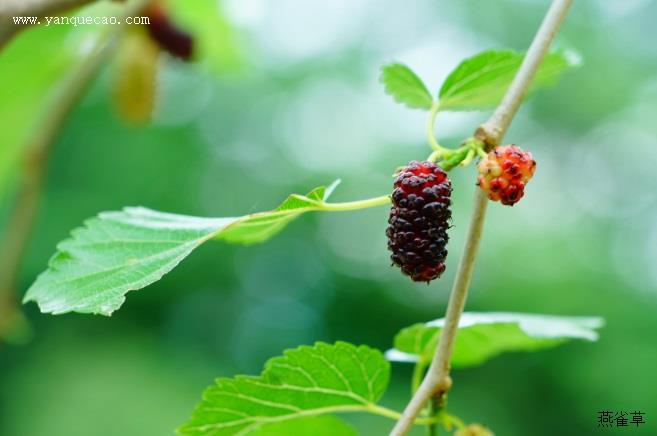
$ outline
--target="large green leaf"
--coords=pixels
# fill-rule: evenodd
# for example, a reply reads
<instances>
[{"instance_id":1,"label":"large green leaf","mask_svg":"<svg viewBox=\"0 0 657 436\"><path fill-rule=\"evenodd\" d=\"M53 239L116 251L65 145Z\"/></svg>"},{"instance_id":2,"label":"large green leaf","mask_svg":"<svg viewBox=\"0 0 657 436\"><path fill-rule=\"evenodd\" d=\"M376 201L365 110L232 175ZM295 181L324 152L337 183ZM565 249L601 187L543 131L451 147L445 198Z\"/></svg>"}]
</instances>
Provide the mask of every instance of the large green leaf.
<instances>
[{"instance_id":1,"label":"large green leaf","mask_svg":"<svg viewBox=\"0 0 657 436\"><path fill-rule=\"evenodd\" d=\"M524 57L524 53L508 50L489 50L478 54L465 60L451 72L443 84L439 93L441 110L477 110L490 108L495 106L499 103L513 79L521 64ZM531 90L554 83L560 73L579 64L579 58L571 52L560 51L548 54L539 68L534 78Z\"/></svg>"},{"instance_id":2,"label":"large green leaf","mask_svg":"<svg viewBox=\"0 0 657 436\"><path fill-rule=\"evenodd\" d=\"M402 64L394 63L382 67L380 79L384 86L387 93L393 97L398 102L406 105L411 108L430 109L433 103L433 98L420 78L408 67Z\"/></svg>"},{"instance_id":3,"label":"large green leaf","mask_svg":"<svg viewBox=\"0 0 657 436\"><path fill-rule=\"evenodd\" d=\"M280 423L301 418L331 413L361 411L368 411L375 407L388 385L390 369L389 364L380 352L365 346L358 347L344 342L338 342L332 345L317 342L313 347L305 346L286 351L284 355L269 360L260 376L238 376L232 379L220 378L205 391L202 402L198 405L190 420L178 430L186 435L243 435L269 424ZM325 428L326 434L341 434ZM314 430L303 434L319 434Z\"/></svg>"},{"instance_id":4,"label":"large green leaf","mask_svg":"<svg viewBox=\"0 0 657 436\"><path fill-rule=\"evenodd\" d=\"M265 425L249 433L250 436L306 436L310 435L315 436L357 436L357 432L349 425L339 418L329 415L324 415L320 416L314 416L302 418Z\"/></svg>"},{"instance_id":5,"label":"large green leaf","mask_svg":"<svg viewBox=\"0 0 657 436\"><path fill-rule=\"evenodd\" d=\"M555 346L574 339L597 341L598 335L595 330L603 326L603 319L596 317L576 317L541 315L516 313L486 313L464 312L460 321L451 363L455 369L480 365L493 357L505 352L534 351ZM387 351L388 360L418 362L423 365L430 363L434 353L441 329L444 324L444 318L424 324L416 324L402 330L394 338L394 349Z\"/></svg>"},{"instance_id":6,"label":"large green leaf","mask_svg":"<svg viewBox=\"0 0 657 436\"><path fill-rule=\"evenodd\" d=\"M57 253L49 260L49 268L41 274L27 292L23 302L36 301L42 311L57 314L69 312L94 313L109 315L123 304L127 291L140 289L158 280L173 268L195 248L235 221L236 218L209 219L162 213L143 208L127 208L119 212L104 212L85 222L85 227L74 230L71 238L58 244Z\"/></svg>"},{"instance_id":7,"label":"large green leaf","mask_svg":"<svg viewBox=\"0 0 657 436\"><path fill-rule=\"evenodd\" d=\"M73 231L71 238L60 243L55 254L49 261L48 269L40 275L27 292L23 302L36 301L42 312L57 314L70 312L91 313L109 315L123 304L127 292L140 289L158 280L172 269L202 243L213 238L235 243L252 243L264 241L283 229L289 222L303 213L313 211L329 210L330 206L326 201L338 181L327 188L322 187L314 189L306 195L291 194L279 207L272 211L231 218L203 218L163 213L140 207L129 208L116 212L104 212L85 222L85 226Z\"/></svg>"}]
</instances>

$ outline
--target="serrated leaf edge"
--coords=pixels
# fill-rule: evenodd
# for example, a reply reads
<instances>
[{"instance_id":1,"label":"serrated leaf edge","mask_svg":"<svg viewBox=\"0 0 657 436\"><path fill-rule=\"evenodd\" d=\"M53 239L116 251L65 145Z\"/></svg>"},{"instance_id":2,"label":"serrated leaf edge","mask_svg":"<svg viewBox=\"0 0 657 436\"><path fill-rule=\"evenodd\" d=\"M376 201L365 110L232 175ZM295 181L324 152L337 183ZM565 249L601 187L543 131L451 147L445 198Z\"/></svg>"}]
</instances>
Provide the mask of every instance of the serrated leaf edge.
<instances>
[{"instance_id":1,"label":"serrated leaf edge","mask_svg":"<svg viewBox=\"0 0 657 436\"><path fill-rule=\"evenodd\" d=\"M420 109L429 110L433 104L434 100L425 83L411 68L404 64L399 62L392 62L381 67L380 72L379 81L384 87L385 93L392 97L394 101L407 107L413 109ZM427 100L423 105L419 106L410 104L402 99L395 91L391 90L384 77L389 70L395 67L401 67L410 73L413 79L417 80L416 85L419 85L419 89L413 85L412 93Z\"/></svg>"},{"instance_id":2,"label":"serrated leaf edge","mask_svg":"<svg viewBox=\"0 0 657 436\"><path fill-rule=\"evenodd\" d=\"M274 388L291 389L302 392L314 392L345 396L360 402L362 404L341 405L331 406L307 410L289 407L281 407L280 403L266 404L271 407L286 408L294 413L277 416L259 417L257 421L236 433L235 436L244 435L251 431L264 425L297 419L302 417L315 416L332 413L361 411L372 412L376 409L376 402L367 399L350 390L347 392L324 388L304 388L299 386L264 383L263 387L269 389ZM249 376L239 375L232 378L219 378L203 392L202 399L193 412L192 417L197 411L210 410L202 407L204 401L208 400L214 389L224 381L241 380L247 380L257 383L265 377L273 365L280 365L280 361L293 355L298 352L313 352L325 347L335 347L346 348L356 352L360 351L380 353L379 350L363 345L358 346L342 341L338 341L333 344L319 341L311 346L305 345L283 351L283 355L270 358L264 365L260 376ZM200 425L183 425L177 429L177 433L184 434L189 430L205 431L211 429L221 429L251 421L255 418L238 410L227 408L220 408L225 412L245 416L244 421L236 420L223 423ZM377 380L380 372L378 370L370 381ZM259 398L251 397L254 401L261 402ZM362 362L358 361L359 365L364 369ZM389 363L386 368L389 373L390 368ZM217 410L213 406L211 410Z\"/></svg>"}]
</instances>

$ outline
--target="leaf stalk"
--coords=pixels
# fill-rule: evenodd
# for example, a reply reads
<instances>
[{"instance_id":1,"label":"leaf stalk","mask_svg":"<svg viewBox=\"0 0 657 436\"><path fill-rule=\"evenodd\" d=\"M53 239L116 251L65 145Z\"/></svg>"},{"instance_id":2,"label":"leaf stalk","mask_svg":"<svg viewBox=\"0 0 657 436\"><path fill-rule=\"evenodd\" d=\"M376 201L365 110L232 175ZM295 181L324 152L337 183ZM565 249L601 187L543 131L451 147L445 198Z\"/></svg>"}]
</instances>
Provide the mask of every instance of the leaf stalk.
<instances>
[{"instance_id":1,"label":"leaf stalk","mask_svg":"<svg viewBox=\"0 0 657 436\"><path fill-rule=\"evenodd\" d=\"M441 146L438 142L435 136L434 131L435 122L440 106L439 101L434 101L429 112L429 114L426 129L427 137L429 144L434 151L435 156L436 154L436 159L452 150Z\"/></svg>"},{"instance_id":2,"label":"leaf stalk","mask_svg":"<svg viewBox=\"0 0 657 436\"><path fill-rule=\"evenodd\" d=\"M381 196L362 200L338 203L329 203L323 202L318 206L319 210L326 211L348 211L369 208L390 204L391 200L389 195Z\"/></svg>"}]
</instances>

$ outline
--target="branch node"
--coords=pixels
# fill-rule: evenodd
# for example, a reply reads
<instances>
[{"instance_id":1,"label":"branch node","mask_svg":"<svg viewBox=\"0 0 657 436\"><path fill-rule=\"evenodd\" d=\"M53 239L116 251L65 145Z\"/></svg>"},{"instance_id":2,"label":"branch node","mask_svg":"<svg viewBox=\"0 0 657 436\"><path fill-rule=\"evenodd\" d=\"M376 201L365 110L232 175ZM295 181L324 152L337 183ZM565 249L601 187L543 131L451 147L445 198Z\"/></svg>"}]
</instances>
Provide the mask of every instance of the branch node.
<instances>
[{"instance_id":1,"label":"branch node","mask_svg":"<svg viewBox=\"0 0 657 436\"><path fill-rule=\"evenodd\" d=\"M435 397L442 399L447 392L451 389L453 383L452 379L449 375L445 375L444 377L439 380L435 387Z\"/></svg>"},{"instance_id":2,"label":"branch node","mask_svg":"<svg viewBox=\"0 0 657 436\"><path fill-rule=\"evenodd\" d=\"M489 151L499 145L502 134L502 129L498 126L492 125L488 122L478 126L474 133L475 138L481 141L485 144L485 151Z\"/></svg>"}]
</instances>

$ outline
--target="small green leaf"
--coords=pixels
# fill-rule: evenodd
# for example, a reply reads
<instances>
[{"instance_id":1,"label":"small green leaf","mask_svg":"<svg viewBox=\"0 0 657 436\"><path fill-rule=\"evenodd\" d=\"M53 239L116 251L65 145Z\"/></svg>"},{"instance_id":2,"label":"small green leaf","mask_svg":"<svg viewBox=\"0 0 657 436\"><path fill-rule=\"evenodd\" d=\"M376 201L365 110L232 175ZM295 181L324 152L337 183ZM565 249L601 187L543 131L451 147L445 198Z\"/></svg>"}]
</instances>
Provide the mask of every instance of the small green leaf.
<instances>
[{"instance_id":1,"label":"small green leaf","mask_svg":"<svg viewBox=\"0 0 657 436\"><path fill-rule=\"evenodd\" d=\"M40 275L25 295L24 302L33 301L37 302L42 312L57 314L70 312L91 313L109 315L123 304L127 292L140 289L158 280L177 265L197 247L206 241L213 238L235 243L250 243L261 242L273 236L294 219L305 212L322 210L329 195L336 185L337 181L327 188L322 187L314 189L306 196L296 194L290 195L276 210L233 218L203 218L163 213L140 207L129 208L116 212L104 212L86 222L84 227L74 230L71 238L60 243L55 254L49 261L48 269Z\"/></svg>"},{"instance_id":2,"label":"small green leaf","mask_svg":"<svg viewBox=\"0 0 657 436\"><path fill-rule=\"evenodd\" d=\"M327 201L332 194L336 187L341 183L341 179L337 179L327 187L322 186L314 189L305 196L313 200L322 201Z\"/></svg>"},{"instance_id":3,"label":"small green leaf","mask_svg":"<svg viewBox=\"0 0 657 436\"><path fill-rule=\"evenodd\" d=\"M519 68L524 57L524 53L508 50L489 50L478 54L465 60L447 77L439 92L441 110L465 111L486 109L496 106L501 100ZM560 73L572 67L579 65L579 57L572 52L561 51L548 54L539 68L534 79L530 91L554 83Z\"/></svg>"},{"instance_id":4,"label":"small green leaf","mask_svg":"<svg viewBox=\"0 0 657 436\"><path fill-rule=\"evenodd\" d=\"M433 99L426 86L416 74L409 68L403 64L395 63L382 67L380 80L384 85L386 92L394 98L398 103L402 103L411 108L430 109L433 103Z\"/></svg>"},{"instance_id":5,"label":"small green leaf","mask_svg":"<svg viewBox=\"0 0 657 436\"><path fill-rule=\"evenodd\" d=\"M319 187L312 190L307 195L292 194L277 208L271 212L258 213L245 217L216 235L216 239L222 240L233 243L251 244L265 241L280 231L290 222L302 213L321 210L323 205L341 180L337 180L327 187Z\"/></svg>"},{"instance_id":6,"label":"small green leaf","mask_svg":"<svg viewBox=\"0 0 657 436\"><path fill-rule=\"evenodd\" d=\"M460 321L451 363L453 368L461 368L481 365L489 359L505 352L534 351L555 346L574 339L593 341L598 340L598 334L595 330L603 326L603 320L598 317L574 317L510 313L486 313L464 312ZM394 361L419 362L423 365L430 363L436 347L441 329L444 324L444 318L424 324L416 324L402 330L394 338L394 348L386 353L388 359Z\"/></svg>"},{"instance_id":7,"label":"small green leaf","mask_svg":"<svg viewBox=\"0 0 657 436\"><path fill-rule=\"evenodd\" d=\"M334 344L316 343L313 347L305 346L286 351L284 355L269 360L260 376L238 376L232 379L220 378L204 392L203 400L197 407L189 421L178 430L185 435L209 435L218 436L240 434L247 434L266 425L285 422L301 418L331 413L354 411L366 411L375 406L387 388L389 378L390 366L380 352L365 346L358 347L344 342L338 342ZM303 434L317 434L315 430Z\"/></svg>"}]
</instances>

